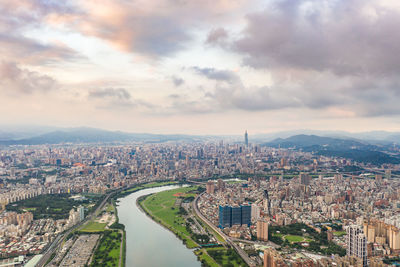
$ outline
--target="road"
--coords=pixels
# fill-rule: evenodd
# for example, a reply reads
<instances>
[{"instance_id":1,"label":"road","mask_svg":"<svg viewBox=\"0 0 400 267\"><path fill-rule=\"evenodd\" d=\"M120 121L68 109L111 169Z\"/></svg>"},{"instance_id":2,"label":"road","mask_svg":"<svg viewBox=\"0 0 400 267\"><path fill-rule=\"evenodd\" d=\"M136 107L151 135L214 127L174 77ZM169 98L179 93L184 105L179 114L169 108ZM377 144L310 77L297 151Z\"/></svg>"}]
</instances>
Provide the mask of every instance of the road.
<instances>
[{"instance_id":1,"label":"road","mask_svg":"<svg viewBox=\"0 0 400 267\"><path fill-rule=\"evenodd\" d=\"M192 203L193 209L198 216L210 227L215 231L222 236L222 237L230 246L236 250L236 251L240 256L246 263L248 266L252 267L256 266L256 265L253 260L250 259L245 251L244 251L235 243L234 243L232 239L224 233L217 227L213 224L206 218L202 215L202 214L198 209L197 203L199 198L203 193L198 196L195 199Z\"/></svg>"},{"instance_id":2,"label":"road","mask_svg":"<svg viewBox=\"0 0 400 267\"><path fill-rule=\"evenodd\" d=\"M111 192L105 197L99 206L98 206L94 212L93 212L82 221L72 227L62 234L58 235L51 244L43 255L41 259L39 261L35 266L36 267L40 267L45 266L46 262L50 259L51 255L55 252L57 248L59 248L61 244L65 237L66 237L72 232L82 225L84 223L89 220L90 220L102 209L109 198L115 192Z\"/></svg>"}]
</instances>

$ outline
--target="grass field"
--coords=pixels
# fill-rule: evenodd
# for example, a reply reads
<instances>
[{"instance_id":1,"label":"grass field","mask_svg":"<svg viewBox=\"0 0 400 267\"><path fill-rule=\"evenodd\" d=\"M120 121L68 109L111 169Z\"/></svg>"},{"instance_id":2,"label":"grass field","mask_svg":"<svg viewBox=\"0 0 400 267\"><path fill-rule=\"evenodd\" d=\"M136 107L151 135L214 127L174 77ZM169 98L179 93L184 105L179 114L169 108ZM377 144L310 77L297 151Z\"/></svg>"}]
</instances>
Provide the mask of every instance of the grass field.
<instances>
[{"instance_id":1,"label":"grass field","mask_svg":"<svg viewBox=\"0 0 400 267\"><path fill-rule=\"evenodd\" d=\"M285 239L292 243L295 243L305 241L305 240L306 239L301 236L291 235L288 235L284 236Z\"/></svg>"},{"instance_id":2,"label":"grass field","mask_svg":"<svg viewBox=\"0 0 400 267\"><path fill-rule=\"evenodd\" d=\"M332 235L339 236L343 236L347 234L346 231L337 231L332 233L334 234Z\"/></svg>"},{"instance_id":3,"label":"grass field","mask_svg":"<svg viewBox=\"0 0 400 267\"><path fill-rule=\"evenodd\" d=\"M240 256L232 249L227 249L223 247L218 247L214 248L208 248L206 249L208 254L221 266L232 266L236 267L247 266Z\"/></svg>"},{"instance_id":4,"label":"grass field","mask_svg":"<svg viewBox=\"0 0 400 267\"><path fill-rule=\"evenodd\" d=\"M115 267L119 266L119 262L121 238L121 234L117 231L105 231L95 252L93 260L90 266L97 267L103 266L110 267Z\"/></svg>"},{"instance_id":5,"label":"grass field","mask_svg":"<svg viewBox=\"0 0 400 267\"><path fill-rule=\"evenodd\" d=\"M289 242L291 243L306 242L310 242L313 240L311 239L296 235L286 235L279 233L274 233L273 236L280 237L283 239L285 239Z\"/></svg>"},{"instance_id":6,"label":"grass field","mask_svg":"<svg viewBox=\"0 0 400 267\"><path fill-rule=\"evenodd\" d=\"M196 250L195 253L198 257L201 263L202 261L206 262L207 266L214 267L218 267L220 266L212 257L207 254L206 249L199 249L201 250Z\"/></svg>"},{"instance_id":7,"label":"grass field","mask_svg":"<svg viewBox=\"0 0 400 267\"><path fill-rule=\"evenodd\" d=\"M185 193L191 191L197 187L186 187L161 192L149 196L139 203L149 214L155 218L155 220L161 223L175 233L179 238L183 240L188 248L194 248L199 246L191 238L185 226L185 220L179 213L179 208L174 206L175 202L177 198L174 194L179 193Z\"/></svg>"},{"instance_id":8,"label":"grass field","mask_svg":"<svg viewBox=\"0 0 400 267\"><path fill-rule=\"evenodd\" d=\"M105 223L100 223L91 221L86 224L82 226L83 227L79 229L79 231L84 232L100 232L104 231L105 228L107 224Z\"/></svg>"},{"instance_id":9,"label":"grass field","mask_svg":"<svg viewBox=\"0 0 400 267\"><path fill-rule=\"evenodd\" d=\"M109 212L114 213L115 211L114 205L112 204L108 204L106 208L106 211Z\"/></svg>"}]
</instances>

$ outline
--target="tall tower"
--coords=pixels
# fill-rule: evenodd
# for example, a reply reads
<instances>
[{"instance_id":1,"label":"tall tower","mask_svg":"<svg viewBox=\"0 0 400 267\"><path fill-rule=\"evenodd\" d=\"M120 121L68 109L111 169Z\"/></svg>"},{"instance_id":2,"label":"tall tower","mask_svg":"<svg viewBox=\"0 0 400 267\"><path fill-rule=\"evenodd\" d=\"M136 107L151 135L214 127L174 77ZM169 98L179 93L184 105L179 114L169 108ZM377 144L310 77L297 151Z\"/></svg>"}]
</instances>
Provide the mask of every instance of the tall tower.
<instances>
[{"instance_id":1,"label":"tall tower","mask_svg":"<svg viewBox=\"0 0 400 267\"><path fill-rule=\"evenodd\" d=\"M244 139L246 147L248 146L248 134L246 129L244 136Z\"/></svg>"},{"instance_id":2,"label":"tall tower","mask_svg":"<svg viewBox=\"0 0 400 267\"><path fill-rule=\"evenodd\" d=\"M367 240L363 232L360 228L359 226L351 225L347 228L346 244L347 246L347 255L349 256L353 256L361 259L363 263L363 267L367 267Z\"/></svg>"}]
</instances>

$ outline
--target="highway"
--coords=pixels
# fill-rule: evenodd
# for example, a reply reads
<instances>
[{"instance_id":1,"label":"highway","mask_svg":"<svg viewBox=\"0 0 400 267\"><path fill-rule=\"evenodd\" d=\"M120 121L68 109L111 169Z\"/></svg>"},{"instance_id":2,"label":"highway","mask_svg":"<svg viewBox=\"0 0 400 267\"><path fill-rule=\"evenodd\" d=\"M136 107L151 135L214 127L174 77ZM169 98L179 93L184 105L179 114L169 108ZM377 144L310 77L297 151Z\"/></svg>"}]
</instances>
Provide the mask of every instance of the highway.
<instances>
[{"instance_id":1,"label":"highway","mask_svg":"<svg viewBox=\"0 0 400 267\"><path fill-rule=\"evenodd\" d=\"M198 216L210 227L215 231L222 236L225 241L233 248L234 248L241 258L245 261L248 266L253 267L257 265L248 257L247 253L240 248L236 243L234 243L232 239L224 233L217 227L213 224L206 218L202 215L202 214L198 209L197 203L199 198L203 193L198 196L195 199L192 203L193 209Z\"/></svg>"},{"instance_id":2,"label":"highway","mask_svg":"<svg viewBox=\"0 0 400 267\"><path fill-rule=\"evenodd\" d=\"M36 267L43 267L50 258L51 256L60 246L65 237L66 237L72 232L78 228L87 221L92 219L104 206L112 194L117 192L110 192L103 200L99 206L98 206L94 212L93 212L82 221L72 227L65 232L57 236L47 249L40 260L39 261L35 266Z\"/></svg>"}]
</instances>

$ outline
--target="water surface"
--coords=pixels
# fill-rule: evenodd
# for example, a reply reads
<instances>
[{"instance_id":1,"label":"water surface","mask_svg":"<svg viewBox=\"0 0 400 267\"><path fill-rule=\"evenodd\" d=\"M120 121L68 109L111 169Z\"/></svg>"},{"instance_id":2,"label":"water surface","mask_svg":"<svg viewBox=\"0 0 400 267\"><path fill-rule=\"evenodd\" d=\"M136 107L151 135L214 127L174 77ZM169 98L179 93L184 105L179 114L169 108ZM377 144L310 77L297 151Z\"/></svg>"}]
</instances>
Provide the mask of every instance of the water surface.
<instances>
[{"instance_id":1,"label":"water surface","mask_svg":"<svg viewBox=\"0 0 400 267\"><path fill-rule=\"evenodd\" d=\"M176 267L180 266L189 267L199 267L201 265L194 253L189 249L171 232L155 222L146 215L137 207L136 202L137 198L144 195L155 193L180 187L178 186L167 186L141 190L120 199L117 208L120 223L125 224L126 236L126 267L143 267L141 266L157 267L163 266L168 267Z\"/></svg>"}]
</instances>

